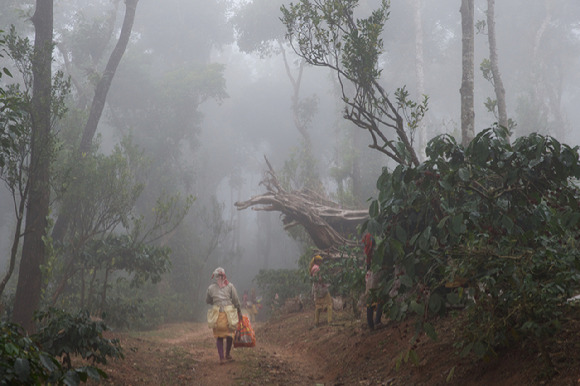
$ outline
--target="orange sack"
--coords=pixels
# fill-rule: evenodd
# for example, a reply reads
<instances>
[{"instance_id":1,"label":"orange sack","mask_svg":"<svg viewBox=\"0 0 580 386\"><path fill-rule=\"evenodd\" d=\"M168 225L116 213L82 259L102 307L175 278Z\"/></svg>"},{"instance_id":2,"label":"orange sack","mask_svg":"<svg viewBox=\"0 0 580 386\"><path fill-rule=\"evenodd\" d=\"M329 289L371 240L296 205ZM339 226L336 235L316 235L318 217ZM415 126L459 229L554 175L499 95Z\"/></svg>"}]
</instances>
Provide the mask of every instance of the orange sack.
<instances>
[{"instance_id":1,"label":"orange sack","mask_svg":"<svg viewBox=\"0 0 580 386\"><path fill-rule=\"evenodd\" d=\"M255 347L256 343L256 339L254 331L247 316L243 315L242 319L239 321L235 332L233 344L235 348L242 347Z\"/></svg>"}]
</instances>

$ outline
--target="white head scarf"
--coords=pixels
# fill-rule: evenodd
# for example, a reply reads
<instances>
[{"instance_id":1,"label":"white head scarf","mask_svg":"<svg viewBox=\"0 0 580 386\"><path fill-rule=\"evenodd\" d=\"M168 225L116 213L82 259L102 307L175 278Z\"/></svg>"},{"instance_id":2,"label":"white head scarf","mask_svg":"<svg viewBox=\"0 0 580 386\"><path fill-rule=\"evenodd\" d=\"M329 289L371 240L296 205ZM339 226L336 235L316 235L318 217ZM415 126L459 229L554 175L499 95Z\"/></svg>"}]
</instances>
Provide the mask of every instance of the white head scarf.
<instances>
[{"instance_id":1,"label":"white head scarf","mask_svg":"<svg viewBox=\"0 0 580 386\"><path fill-rule=\"evenodd\" d=\"M222 288L228 285L229 283L226 276L225 271L222 267L217 267L214 271L211 278L215 279L219 287Z\"/></svg>"}]
</instances>

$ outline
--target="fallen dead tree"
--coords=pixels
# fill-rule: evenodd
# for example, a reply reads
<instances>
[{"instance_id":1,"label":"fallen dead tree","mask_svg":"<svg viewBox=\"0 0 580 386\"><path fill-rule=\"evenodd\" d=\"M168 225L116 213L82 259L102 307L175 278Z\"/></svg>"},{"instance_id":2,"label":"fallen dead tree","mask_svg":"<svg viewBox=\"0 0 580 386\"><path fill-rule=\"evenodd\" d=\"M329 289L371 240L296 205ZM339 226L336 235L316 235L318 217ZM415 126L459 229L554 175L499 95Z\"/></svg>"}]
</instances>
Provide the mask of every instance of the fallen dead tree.
<instances>
[{"instance_id":1,"label":"fallen dead tree","mask_svg":"<svg viewBox=\"0 0 580 386\"><path fill-rule=\"evenodd\" d=\"M285 231L299 224L304 228L311 238L319 253L326 258L335 258L344 257L341 251L345 247L360 246L358 238L354 237L357 233L357 226L369 218L368 209L346 209L311 190L287 191L281 186L271 165L266 158L268 169L265 173L264 179L259 183L267 189L265 193L253 197L246 201L234 203L238 210L250 208L257 211L276 211L281 213L281 218Z\"/></svg>"}]
</instances>

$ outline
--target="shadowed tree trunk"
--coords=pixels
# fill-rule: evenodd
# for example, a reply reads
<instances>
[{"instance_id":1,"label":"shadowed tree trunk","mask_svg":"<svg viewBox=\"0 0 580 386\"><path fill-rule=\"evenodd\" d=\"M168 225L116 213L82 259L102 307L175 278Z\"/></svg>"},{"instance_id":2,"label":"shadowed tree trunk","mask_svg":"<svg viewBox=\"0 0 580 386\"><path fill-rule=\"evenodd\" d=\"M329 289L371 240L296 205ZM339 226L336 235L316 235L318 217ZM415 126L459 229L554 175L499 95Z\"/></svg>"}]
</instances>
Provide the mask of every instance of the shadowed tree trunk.
<instances>
[{"instance_id":1,"label":"shadowed tree trunk","mask_svg":"<svg viewBox=\"0 0 580 386\"><path fill-rule=\"evenodd\" d=\"M461 6L460 10L462 23L462 82L460 91L461 99L461 127L462 141L463 146L467 146L474 137L475 130L474 125L474 31L474 0L461 0Z\"/></svg>"},{"instance_id":2,"label":"shadowed tree trunk","mask_svg":"<svg viewBox=\"0 0 580 386\"><path fill-rule=\"evenodd\" d=\"M30 189L27 205L26 219L22 254L14 303L13 321L20 324L29 333L34 331L33 316L39 305L41 294L42 277L41 266L45 257L45 248L44 239L48 225L50 185L49 178L51 151L51 71L53 43L53 0L37 0L35 11L32 19L35 29L34 53L32 60L33 87L31 119L32 123L29 180Z\"/></svg>"}]
</instances>

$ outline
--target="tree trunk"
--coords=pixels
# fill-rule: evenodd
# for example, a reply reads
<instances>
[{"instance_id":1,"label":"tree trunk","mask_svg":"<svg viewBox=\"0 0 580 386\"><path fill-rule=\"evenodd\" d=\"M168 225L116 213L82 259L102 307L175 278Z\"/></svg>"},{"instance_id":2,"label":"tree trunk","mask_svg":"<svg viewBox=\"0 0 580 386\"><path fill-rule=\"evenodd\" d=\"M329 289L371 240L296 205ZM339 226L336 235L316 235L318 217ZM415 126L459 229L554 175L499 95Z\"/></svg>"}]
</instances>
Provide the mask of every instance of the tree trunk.
<instances>
[{"instance_id":1,"label":"tree trunk","mask_svg":"<svg viewBox=\"0 0 580 386\"><path fill-rule=\"evenodd\" d=\"M9 267L0 285L0 297L1 297L7 284L11 277L13 273L16 263L20 239L22 238L22 225L24 217L25 208L26 204L26 200L28 189L28 183L20 196L20 201L17 208L16 212L16 216L17 222L15 228L11 250L10 257ZM14 190L12 194L15 194Z\"/></svg>"},{"instance_id":2,"label":"tree trunk","mask_svg":"<svg viewBox=\"0 0 580 386\"><path fill-rule=\"evenodd\" d=\"M412 3L414 10L415 40L415 66L417 98L422 98L422 96L426 94L425 90L424 69L423 39L422 18L422 14L423 0L413 0ZM422 119L417 128L419 156L424 160L425 150L427 140L426 125Z\"/></svg>"},{"instance_id":3,"label":"tree trunk","mask_svg":"<svg viewBox=\"0 0 580 386\"><path fill-rule=\"evenodd\" d=\"M40 304L42 277L41 267L45 257L45 248L44 239L48 225L50 185L49 180L51 153L51 71L53 43L53 0L37 0L35 12L32 19L35 29L34 53L32 58L33 88L31 118L32 122L30 167L29 178L30 189L27 208L24 241L14 304L13 321L20 324L24 329L30 333L34 331L34 324L33 317Z\"/></svg>"},{"instance_id":4,"label":"tree trunk","mask_svg":"<svg viewBox=\"0 0 580 386\"><path fill-rule=\"evenodd\" d=\"M350 132L352 144L352 152L354 153L352 157L351 171L350 175L352 179L352 195L358 200L363 196L362 192L363 190L361 164L361 156L358 150L360 148L361 140L361 136L359 130L351 130Z\"/></svg>"},{"instance_id":5,"label":"tree trunk","mask_svg":"<svg viewBox=\"0 0 580 386\"><path fill-rule=\"evenodd\" d=\"M499 69L495 27L495 0L488 0L487 20L488 28L488 36L491 68L493 79L493 83L497 101L498 113L498 121L499 125L508 128L508 122L505 95L505 91Z\"/></svg>"},{"instance_id":6,"label":"tree trunk","mask_svg":"<svg viewBox=\"0 0 580 386\"><path fill-rule=\"evenodd\" d=\"M108 92L117 68L123 56L129 41L135 17L138 0L125 0L126 8L124 20L119 38L106 66L102 76L97 85L93 99L89 116L84 129L77 156L81 160L84 154L90 151L92 142L103 111ZM55 241L60 242L63 240L71 217L76 210L69 208L75 203L63 202L64 209L59 215L55 223L52 236Z\"/></svg>"},{"instance_id":7,"label":"tree trunk","mask_svg":"<svg viewBox=\"0 0 580 386\"><path fill-rule=\"evenodd\" d=\"M285 230L300 224L309 235L315 245L325 257L332 258L342 257L340 247L354 247L360 244L356 241L351 240L351 236L356 234L358 226L368 219L368 209L346 209L335 203L328 200L311 190L307 190L286 192L279 183L273 169L267 160L269 170L260 184L266 187L267 193L253 197L246 201L234 203L238 210L249 208L259 211L277 211L282 213L282 220Z\"/></svg>"},{"instance_id":8,"label":"tree trunk","mask_svg":"<svg viewBox=\"0 0 580 386\"><path fill-rule=\"evenodd\" d=\"M311 141L306 122L303 121L299 108L301 83L304 67L304 60L299 61L298 73L296 77L293 76L287 59L285 50L281 42L277 42L281 51L286 73L292 86L293 91L291 100L293 116L295 126L304 139L308 152L311 147Z\"/></svg>"},{"instance_id":9,"label":"tree trunk","mask_svg":"<svg viewBox=\"0 0 580 386\"><path fill-rule=\"evenodd\" d=\"M460 91L461 99L461 123L462 145L467 146L475 136L474 121L474 26L474 0L461 0L461 6L460 10L462 22L462 83Z\"/></svg>"},{"instance_id":10,"label":"tree trunk","mask_svg":"<svg viewBox=\"0 0 580 386\"><path fill-rule=\"evenodd\" d=\"M547 74L549 71L552 75L560 73L561 69L556 66L553 62L549 63L546 60L546 49L541 45L546 44L545 39L549 34L550 28L554 22L553 11L557 3L553 0L544 0L545 7L544 18L537 30L533 42L533 56L531 66L531 82L533 89L532 99L533 107L538 110L541 116L544 116L554 135L558 136L562 136L566 134L565 121L561 111L561 99L563 82L560 74L560 79L553 83L549 81Z\"/></svg>"},{"instance_id":11,"label":"tree trunk","mask_svg":"<svg viewBox=\"0 0 580 386\"><path fill-rule=\"evenodd\" d=\"M124 19L119 39L111 55L100 80L97 85L90 112L89 117L85 126L79 149L79 153L81 154L89 151L103 110L108 92L117 68L123 56L129 41L135 16L138 0L125 0L126 10Z\"/></svg>"}]
</instances>

